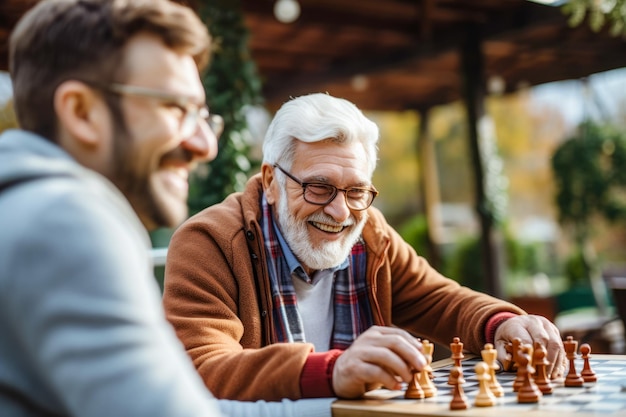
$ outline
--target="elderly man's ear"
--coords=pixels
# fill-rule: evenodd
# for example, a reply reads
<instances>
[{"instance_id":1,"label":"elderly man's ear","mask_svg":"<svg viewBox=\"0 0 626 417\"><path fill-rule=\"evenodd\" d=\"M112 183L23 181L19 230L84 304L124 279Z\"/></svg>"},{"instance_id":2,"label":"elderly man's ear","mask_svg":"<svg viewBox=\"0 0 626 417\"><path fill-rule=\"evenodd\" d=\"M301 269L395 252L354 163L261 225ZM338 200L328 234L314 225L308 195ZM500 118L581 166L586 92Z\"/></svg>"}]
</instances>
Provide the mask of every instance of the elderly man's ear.
<instances>
[{"instance_id":1,"label":"elderly man's ear","mask_svg":"<svg viewBox=\"0 0 626 417\"><path fill-rule=\"evenodd\" d=\"M265 192L268 204L273 205L276 201L277 196L279 191L277 188L279 184L277 183L275 175L275 169L270 164L264 163L261 168L262 180L263 188Z\"/></svg>"}]
</instances>

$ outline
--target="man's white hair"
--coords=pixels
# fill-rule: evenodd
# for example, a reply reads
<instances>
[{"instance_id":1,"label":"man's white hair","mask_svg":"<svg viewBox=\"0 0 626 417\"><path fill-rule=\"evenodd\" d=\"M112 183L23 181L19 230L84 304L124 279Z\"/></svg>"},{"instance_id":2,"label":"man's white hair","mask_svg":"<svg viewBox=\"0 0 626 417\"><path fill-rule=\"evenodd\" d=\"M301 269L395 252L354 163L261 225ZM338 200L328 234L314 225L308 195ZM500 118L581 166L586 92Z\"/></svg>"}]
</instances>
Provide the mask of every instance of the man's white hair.
<instances>
[{"instance_id":1,"label":"man's white hair","mask_svg":"<svg viewBox=\"0 0 626 417\"><path fill-rule=\"evenodd\" d=\"M293 164L295 140L310 143L326 140L331 140L340 144L362 143L366 152L369 175L371 177L375 169L377 161L377 144L379 137L379 130L376 124L364 116L362 112L352 103L344 99L334 97L327 94L315 93L294 98L284 104L277 112L268 128L263 145L263 161L272 165L277 163L289 170Z\"/></svg>"}]
</instances>

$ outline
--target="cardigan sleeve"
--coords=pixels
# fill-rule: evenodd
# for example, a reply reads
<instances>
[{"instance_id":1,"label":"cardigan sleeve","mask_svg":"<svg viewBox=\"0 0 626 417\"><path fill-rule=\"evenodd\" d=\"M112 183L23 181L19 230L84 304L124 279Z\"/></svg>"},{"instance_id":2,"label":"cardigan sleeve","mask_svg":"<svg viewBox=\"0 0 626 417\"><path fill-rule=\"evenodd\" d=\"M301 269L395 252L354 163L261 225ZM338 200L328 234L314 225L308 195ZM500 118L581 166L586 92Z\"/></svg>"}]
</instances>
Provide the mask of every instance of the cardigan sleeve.
<instances>
[{"instance_id":1,"label":"cardigan sleeve","mask_svg":"<svg viewBox=\"0 0 626 417\"><path fill-rule=\"evenodd\" d=\"M307 343L269 343L268 336L271 317L269 307L262 305L258 292L262 292L256 277L260 254L252 256L248 244L262 248L262 239L242 229L243 220L237 217L239 207L230 206L234 197L220 205L211 207L185 222L173 235L168 252L163 300L167 316L192 359L205 384L218 398L254 401L261 399L271 401L302 398L301 381L302 372L314 345Z\"/></svg>"},{"instance_id":2,"label":"cardigan sleeve","mask_svg":"<svg viewBox=\"0 0 626 417\"><path fill-rule=\"evenodd\" d=\"M518 307L505 301L460 285L455 281L439 273L389 226L380 212L373 210L371 215L372 228L367 231L366 241L386 239L379 261L368 259L368 273L372 273L376 289L374 294L375 304L379 306L380 316L385 325L394 325L409 331L413 334L446 346L456 337L460 337L468 351L479 354L487 340L487 326L491 318L501 313L508 313L507 317L526 313Z\"/></svg>"}]
</instances>

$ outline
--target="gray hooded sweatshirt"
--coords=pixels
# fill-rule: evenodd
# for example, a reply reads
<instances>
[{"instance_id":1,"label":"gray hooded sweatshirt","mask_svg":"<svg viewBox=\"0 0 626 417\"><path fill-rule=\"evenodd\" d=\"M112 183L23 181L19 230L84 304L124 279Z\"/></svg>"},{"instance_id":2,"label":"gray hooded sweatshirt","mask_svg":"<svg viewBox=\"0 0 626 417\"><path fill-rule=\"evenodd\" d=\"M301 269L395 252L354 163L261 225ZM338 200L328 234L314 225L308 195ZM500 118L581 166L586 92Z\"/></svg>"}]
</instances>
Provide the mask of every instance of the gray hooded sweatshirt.
<instances>
[{"instance_id":1,"label":"gray hooded sweatshirt","mask_svg":"<svg viewBox=\"0 0 626 417\"><path fill-rule=\"evenodd\" d=\"M138 416L219 416L217 403L206 389L163 314L159 289L153 275L149 253L150 243L146 231L123 195L104 177L79 165L61 148L33 134L11 129L0 136L0 417L27 416L133 417Z\"/></svg>"},{"instance_id":2,"label":"gray hooded sweatshirt","mask_svg":"<svg viewBox=\"0 0 626 417\"><path fill-rule=\"evenodd\" d=\"M0 135L0 417L33 417L62 416L93 417L228 416L237 417L330 417L333 398L246 402L214 399L203 383L164 315L160 294L149 255L150 243L147 233L124 196L106 178L80 165L61 148L34 134L19 130L10 130Z\"/></svg>"}]
</instances>

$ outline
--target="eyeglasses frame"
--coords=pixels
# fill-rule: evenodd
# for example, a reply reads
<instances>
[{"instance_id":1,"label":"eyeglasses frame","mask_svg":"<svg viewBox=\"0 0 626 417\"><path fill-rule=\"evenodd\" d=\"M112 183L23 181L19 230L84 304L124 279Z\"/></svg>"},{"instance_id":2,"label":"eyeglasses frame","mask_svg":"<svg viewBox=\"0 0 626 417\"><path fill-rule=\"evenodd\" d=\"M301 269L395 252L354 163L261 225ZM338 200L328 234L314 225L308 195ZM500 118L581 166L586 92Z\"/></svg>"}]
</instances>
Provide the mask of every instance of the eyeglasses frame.
<instances>
[{"instance_id":1,"label":"eyeglasses frame","mask_svg":"<svg viewBox=\"0 0 626 417\"><path fill-rule=\"evenodd\" d=\"M169 102L178 106L185 111L181 124L181 135L186 137L193 135L193 128L196 128L200 119L204 120L217 138L223 133L224 127L224 120L221 115L210 112L206 104L200 105L190 97L167 92L151 88L119 83L101 84L102 83L84 82L87 84L114 94L130 96L153 98L165 102ZM196 110L191 110L193 106Z\"/></svg>"},{"instance_id":2,"label":"eyeglasses frame","mask_svg":"<svg viewBox=\"0 0 626 417\"><path fill-rule=\"evenodd\" d=\"M324 206L329 204L336 198L340 191L342 191L347 205L350 209L357 211L365 210L369 208L379 193L375 188L353 187L347 189L343 189L330 184L318 182L303 182L284 169L276 162L273 167L277 168L284 174L302 187L302 196L304 200L310 204L321 206ZM321 203L309 201L306 197L306 189L308 185L319 185L331 188L335 190L327 202ZM354 208L349 201L348 196L348 192L352 190L360 190L369 192L372 195L371 200L367 206L362 208Z\"/></svg>"}]
</instances>

